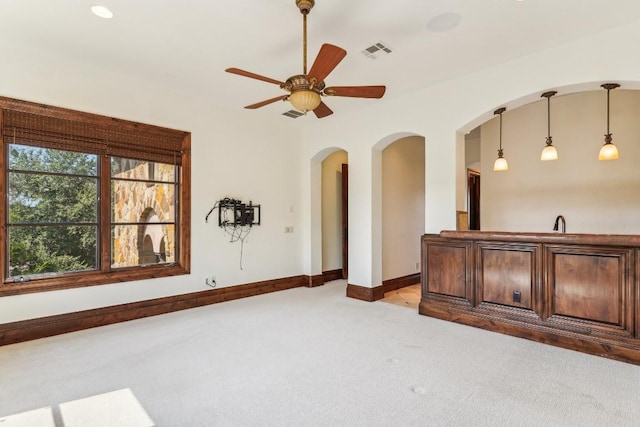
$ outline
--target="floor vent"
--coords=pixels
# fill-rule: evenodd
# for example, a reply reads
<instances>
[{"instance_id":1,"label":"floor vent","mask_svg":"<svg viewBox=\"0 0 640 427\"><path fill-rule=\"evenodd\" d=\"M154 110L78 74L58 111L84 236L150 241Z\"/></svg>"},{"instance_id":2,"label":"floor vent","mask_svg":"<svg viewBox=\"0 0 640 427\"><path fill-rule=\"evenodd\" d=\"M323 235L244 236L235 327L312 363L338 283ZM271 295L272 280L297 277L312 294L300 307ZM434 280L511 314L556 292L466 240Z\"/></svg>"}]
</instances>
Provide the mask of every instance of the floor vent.
<instances>
[{"instance_id":1,"label":"floor vent","mask_svg":"<svg viewBox=\"0 0 640 427\"><path fill-rule=\"evenodd\" d=\"M382 53L391 53L392 51L389 46L381 42L379 42L369 47L362 51L365 56L369 58L374 59L378 58Z\"/></svg>"},{"instance_id":2,"label":"floor vent","mask_svg":"<svg viewBox=\"0 0 640 427\"><path fill-rule=\"evenodd\" d=\"M294 119L304 115L303 113L296 110L290 110L282 114L288 117L294 118Z\"/></svg>"}]
</instances>

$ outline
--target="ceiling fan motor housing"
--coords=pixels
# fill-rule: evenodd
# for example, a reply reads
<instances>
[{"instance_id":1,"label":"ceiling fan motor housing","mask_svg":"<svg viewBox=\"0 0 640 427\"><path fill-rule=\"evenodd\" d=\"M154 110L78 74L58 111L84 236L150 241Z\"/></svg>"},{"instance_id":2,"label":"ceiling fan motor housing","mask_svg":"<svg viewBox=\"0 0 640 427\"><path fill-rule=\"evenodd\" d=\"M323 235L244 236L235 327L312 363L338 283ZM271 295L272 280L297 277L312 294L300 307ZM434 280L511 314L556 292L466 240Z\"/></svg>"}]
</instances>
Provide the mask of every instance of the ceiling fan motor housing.
<instances>
[{"instance_id":1,"label":"ceiling fan motor housing","mask_svg":"<svg viewBox=\"0 0 640 427\"><path fill-rule=\"evenodd\" d=\"M295 75L287 79L285 84L284 89L292 93L297 91L304 90L310 90L321 94L326 84L323 81L319 83L311 83L305 75Z\"/></svg>"}]
</instances>

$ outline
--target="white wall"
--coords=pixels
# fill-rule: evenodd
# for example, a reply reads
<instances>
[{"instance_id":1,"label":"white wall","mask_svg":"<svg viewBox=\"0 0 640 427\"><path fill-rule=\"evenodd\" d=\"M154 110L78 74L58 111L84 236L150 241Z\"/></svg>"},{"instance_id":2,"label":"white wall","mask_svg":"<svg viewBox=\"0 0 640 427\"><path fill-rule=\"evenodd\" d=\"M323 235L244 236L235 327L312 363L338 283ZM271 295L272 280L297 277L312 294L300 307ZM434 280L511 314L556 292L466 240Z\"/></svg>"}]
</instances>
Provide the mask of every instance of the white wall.
<instances>
[{"instance_id":1,"label":"white wall","mask_svg":"<svg viewBox=\"0 0 640 427\"><path fill-rule=\"evenodd\" d=\"M424 138L415 136L403 138L387 146L382 152L382 280L388 280L413 274L419 271L420 251L420 237L423 233L424 227L424 202L425 198L424 161Z\"/></svg>"},{"instance_id":2,"label":"white wall","mask_svg":"<svg viewBox=\"0 0 640 427\"><path fill-rule=\"evenodd\" d=\"M328 271L342 268L342 164L348 164L348 154L343 150L339 150L329 155L322 163L322 271Z\"/></svg>"},{"instance_id":3,"label":"white wall","mask_svg":"<svg viewBox=\"0 0 640 427\"><path fill-rule=\"evenodd\" d=\"M215 275L219 287L290 276L301 274L301 173L300 150L302 134L293 120L285 118L259 122L247 109L222 111L211 108L205 99L192 99L171 88L153 86L148 83L92 67L85 63L65 60L47 51L32 51L28 47L6 46L0 42L0 48L8 60L0 70L0 95L190 131L192 135L192 163L191 274L181 276L0 298L0 323L106 306L208 289L203 282L206 276ZM205 216L216 200L226 196L250 200L262 206L262 224L251 231L244 246L244 269L240 270L240 243L229 243L229 239L217 225L215 218L205 224ZM294 234L284 234L284 226L294 226Z\"/></svg>"},{"instance_id":4,"label":"white wall","mask_svg":"<svg viewBox=\"0 0 640 427\"><path fill-rule=\"evenodd\" d=\"M598 161L597 156L606 132L606 90L593 86L597 90L563 96L559 94L551 98L551 133L559 158L555 161L540 161L540 154L544 146L547 133L547 103L545 99L503 113L503 147L510 170L503 172L492 172L499 140L499 121L497 117L482 126L481 229L490 230L551 232L556 215L563 215L567 223L567 232L584 233L640 234L640 168L636 167L640 154L638 139L640 132L640 91L618 89L611 91L611 129L613 140L620 152L620 159L613 161Z\"/></svg>"},{"instance_id":5,"label":"white wall","mask_svg":"<svg viewBox=\"0 0 640 427\"><path fill-rule=\"evenodd\" d=\"M475 170L480 171L481 165L481 141L480 126L473 131L465 136L465 159L464 163L466 167Z\"/></svg>"}]
</instances>

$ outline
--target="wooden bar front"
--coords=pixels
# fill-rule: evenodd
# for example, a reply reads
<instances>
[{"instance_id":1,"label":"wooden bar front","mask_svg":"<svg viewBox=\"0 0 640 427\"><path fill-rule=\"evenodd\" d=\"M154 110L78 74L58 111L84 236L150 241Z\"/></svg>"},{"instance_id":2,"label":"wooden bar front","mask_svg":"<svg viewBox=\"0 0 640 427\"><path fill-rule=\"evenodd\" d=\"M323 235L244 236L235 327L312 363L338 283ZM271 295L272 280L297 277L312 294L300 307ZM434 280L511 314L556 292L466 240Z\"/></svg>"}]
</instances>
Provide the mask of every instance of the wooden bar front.
<instances>
[{"instance_id":1,"label":"wooden bar front","mask_svg":"<svg viewBox=\"0 0 640 427\"><path fill-rule=\"evenodd\" d=\"M421 314L636 364L640 364L640 236L580 234L487 232L474 231L444 231L439 234L422 235L422 295L419 310Z\"/></svg>"}]
</instances>

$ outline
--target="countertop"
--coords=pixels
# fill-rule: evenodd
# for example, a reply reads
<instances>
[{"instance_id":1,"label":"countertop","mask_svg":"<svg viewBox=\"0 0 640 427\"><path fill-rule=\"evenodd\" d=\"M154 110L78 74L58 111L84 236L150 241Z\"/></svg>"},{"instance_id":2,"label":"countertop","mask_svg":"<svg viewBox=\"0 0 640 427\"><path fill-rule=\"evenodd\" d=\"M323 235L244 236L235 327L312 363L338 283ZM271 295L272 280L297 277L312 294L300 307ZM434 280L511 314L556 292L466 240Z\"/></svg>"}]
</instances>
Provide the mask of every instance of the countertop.
<instances>
[{"instance_id":1,"label":"countertop","mask_svg":"<svg viewBox=\"0 0 640 427\"><path fill-rule=\"evenodd\" d=\"M494 231L466 231L444 230L439 233L442 238L473 240L518 242L547 243L578 244L593 245L626 246L635 247L640 245L640 235L604 234L593 234L581 233L577 234L563 233L510 232Z\"/></svg>"}]
</instances>

